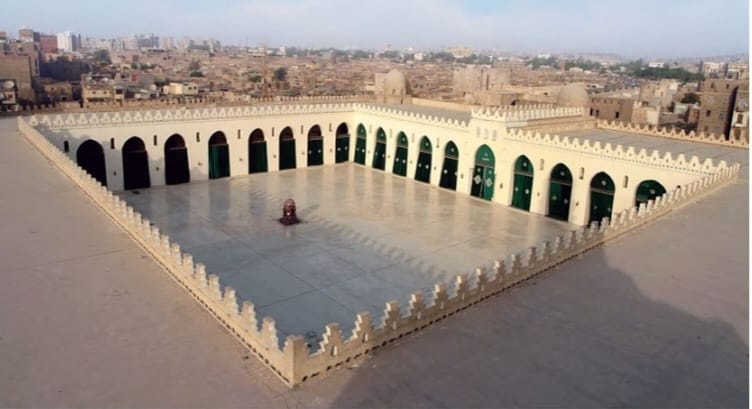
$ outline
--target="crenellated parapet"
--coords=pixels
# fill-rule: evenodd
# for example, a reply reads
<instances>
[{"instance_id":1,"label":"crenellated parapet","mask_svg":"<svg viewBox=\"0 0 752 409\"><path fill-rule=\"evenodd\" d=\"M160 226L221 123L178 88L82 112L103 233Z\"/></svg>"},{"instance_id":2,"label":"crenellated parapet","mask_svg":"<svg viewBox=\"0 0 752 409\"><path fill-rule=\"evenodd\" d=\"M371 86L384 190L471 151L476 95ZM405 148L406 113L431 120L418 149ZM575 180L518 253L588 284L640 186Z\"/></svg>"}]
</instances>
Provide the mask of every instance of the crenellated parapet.
<instances>
[{"instance_id":1,"label":"crenellated parapet","mask_svg":"<svg viewBox=\"0 0 752 409\"><path fill-rule=\"evenodd\" d=\"M548 104L543 104L536 106L526 105L522 105L518 108L510 108L506 107L497 109L480 108L472 111L472 118L480 120L500 122L517 122L569 117L582 117L585 113L585 108L579 107L558 107Z\"/></svg>"},{"instance_id":2,"label":"crenellated parapet","mask_svg":"<svg viewBox=\"0 0 752 409\"><path fill-rule=\"evenodd\" d=\"M434 287L430 300L425 300L423 291L416 291L410 296L407 311L401 311L399 302L393 300L386 303L383 314L376 323L367 311L356 315L352 332L344 335L336 323L327 325L323 339L317 351L309 352L302 337L290 338L284 352L294 356L294 372L291 376L292 384L298 384L336 369L427 327L535 277L602 244L640 227L699 198L735 181L739 173L740 165L736 164L730 167L723 168L708 176L669 192L639 207L627 209L613 217L558 237L552 241L543 242L521 253L512 254L495 262L493 269L479 268L472 274L457 275L453 283L437 283Z\"/></svg>"},{"instance_id":3,"label":"crenellated parapet","mask_svg":"<svg viewBox=\"0 0 752 409\"><path fill-rule=\"evenodd\" d=\"M702 143L746 149L749 149L749 141L746 139L726 139L724 135L707 134L703 132L697 133L694 131L687 132L681 129L665 127L661 127L613 121L600 120L596 122L596 127L602 129L620 132L634 133L643 135L667 138Z\"/></svg>"},{"instance_id":4,"label":"crenellated parapet","mask_svg":"<svg viewBox=\"0 0 752 409\"><path fill-rule=\"evenodd\" d=\"M468 123L464 121L438 116L436 116L404 110L390 106L375 105L367 104L354 104L357 111L377 116L381 116L406 121L419 123L434 126L438 126L463 131L467 131L468 127Z\"/></svg>"},{"instance_id":5,"label":"crenellated parapet","mask_svg":"<svg viewBox=\"0 0 752 409\"><path fill-rule=\"evenodd\" d=\"M496 261L491 271L479 267L473 274L459 274L452 283L436 283L428 300L420 290L410 296L407 311L402 311L397 301L387 302L382 316L373 318L367 311L356 315L352 332L345 335L337 323L328 324L318 348L311 351L303 336L292 335L281 341L272 317L259 318L251 300L239 300L233 288L222 284L218 276L207 272L203 264L194 262L193 256L182 251L181 247L123 200L98 182L43 136L26 118L18 117L18 127L25 138L77 185L99 207L161 265L170 276L290 387L294 386L363 358L373 352L535 277L602 244L621 236L735 181L740 173L740 164L701 162L695 156L690 161L656 153L634 152L634 148L622 148L555 136L516 132L510 137L522 139L546 140L554 146L573 146L595 154L636 155L635 160L686 162L707 172L707 176L670 191L650 202L625 210L588 227L574 230L551 241L543 242L521 253L511 254Z\"/></svg>"},{"instance_id":6,"label":"crenellated parapet","mask_svg":"<svg viewBox=\"0 0 752 409\"><path fill-rule=\"evenodd\" d=\"M662 152L655 150L649 152L645 149L637 149L631 146L615 145L608 143L603 144L599 141L594 142L587 139L556 135L543 134L536 132L521 130L510 130L505 138L521 142L531 143L548 147L585 154L643 165L671 169L695 174L706 175L728 167L727 163L722 160L715 164L710 157L703 160L694 155L688 159L683 153L675 156L670 152Z\"/></svg>"},{"instance_id":7,"label":"crenellated parapet","mask_svg":"<svg viewBox=\"0 0 752 409\"><path fill-rule=\"evenodd\" d=\"M113 112L47 115L34 115L29 118L29 125L45 129L63 129L138 125L148 123L173 123L193 121L215 121L225 119L236 119L290 115L316 114L350 112L354 109L352 103L335 103L333 104L294 104L272 105L249 105L234 107L204 107L200 108Z\"/></svg>"}]
</instances>

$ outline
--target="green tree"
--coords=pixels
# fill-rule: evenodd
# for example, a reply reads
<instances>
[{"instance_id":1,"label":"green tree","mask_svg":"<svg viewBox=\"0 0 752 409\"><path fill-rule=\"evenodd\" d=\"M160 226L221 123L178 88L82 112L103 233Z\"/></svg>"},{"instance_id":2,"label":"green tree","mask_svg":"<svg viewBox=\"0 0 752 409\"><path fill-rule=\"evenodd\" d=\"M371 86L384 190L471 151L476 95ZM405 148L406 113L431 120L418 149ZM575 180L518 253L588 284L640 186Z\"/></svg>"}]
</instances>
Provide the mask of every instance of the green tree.
<instances>
[{"instance_id":1,"label":"green tree","mask_svg":"<svg viewBox=\"0 0 752 409\"><path fill-rule=\"evenodd\" d=\"M275 81L279 81L281 82L286 80L287 76L287 71L284 67L280 67L274 71L273 77Z\"/></svg>"},{"instance_id":2,"label":"green tree","mask_svg":"<svg viewBox=\"0 0 752 409\"><path fill-rule=\"evenodd\" d=\"M689 92L684 95L680 102L683 103L693 104L698 103L700 102L700 98L698 94L693 92Z\"/></svg>"},{"instance_id":3,"label":"green tree","mask_svg":"<svg viewBox=\"0 0 752 409\"><path fill-rule=\"evenodd\" d=\"M196 71L200 70L200 62L196 59L191 59L193 60L189 63L188 68L191 71Z\"/></svg>"},{"instance_id":4,"label":"green tree","mask_svg":"<svg viewBox=\"0 0 752 409\"><path fill-rule=\"evenodd\" d=\"M93 57L93 61L96 63L103 64L107 64L107 65L111 64L111 60L110 55L108 50L104 49L98 49L94 52Z\"/></svg>"},{"instance_id":5,"label":"green tree","mask_svg":"<svg viewBox=\"0 0 752 409\"><path fill-rule=\"evenodd\" d=\"M203 73L200 71L192 71L191 73L190 71L189 77L204 77Z\"/></svg>"}]
</instances>

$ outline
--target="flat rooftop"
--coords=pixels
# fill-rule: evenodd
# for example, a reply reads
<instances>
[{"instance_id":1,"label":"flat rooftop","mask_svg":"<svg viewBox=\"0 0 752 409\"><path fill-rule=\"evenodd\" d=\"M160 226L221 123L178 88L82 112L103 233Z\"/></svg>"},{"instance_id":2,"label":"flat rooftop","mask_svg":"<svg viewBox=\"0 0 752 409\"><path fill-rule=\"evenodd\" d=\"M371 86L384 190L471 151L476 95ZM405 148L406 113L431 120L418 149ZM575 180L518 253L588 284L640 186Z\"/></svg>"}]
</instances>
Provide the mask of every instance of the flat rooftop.
<instances>
[{"instance_id":1,"label":"flat rooftop","mask_svg":"<svg viewBox=\"0 0 752 409\"><path fill-rule=\"evenodd\" d=\"M0 119L0 184L3 194L0 204L0 278L0 407L298 407L614 407L746 407L749 403L749 215L748 150L710 147L743 158L744 173L738 182L549 272L520 287L464 311L376 353L372 358L290 391L233 338L74 185L17 134L14 118ZM656 138L677 150L698 145Z\"/></svg>"},{"instance_id":2,"label":"flat rooftop","mask_svg":"<svg viewBox=\"0 0 752 409\"><path fill-rule=\"evenodd\" d=\"M119 195L178 243L210 272L219 275L222 283L233 287L241 299L253 301L259 314L273 317L283 335L322 333L327 324L337 322L346 333L352 330L357 312L369 311L377 321L389 300L398 300L406 311L411 292L421 291L431 300L434 283L452 281L457 274L472 274L478 266L492 267L495 260L564 234L577 226L442 189L384 172L349 163L345 163L154 188L123 192ZM286 227L277 222L286 198L294 198L302 224Z\"/></svg>"}]
</instances>

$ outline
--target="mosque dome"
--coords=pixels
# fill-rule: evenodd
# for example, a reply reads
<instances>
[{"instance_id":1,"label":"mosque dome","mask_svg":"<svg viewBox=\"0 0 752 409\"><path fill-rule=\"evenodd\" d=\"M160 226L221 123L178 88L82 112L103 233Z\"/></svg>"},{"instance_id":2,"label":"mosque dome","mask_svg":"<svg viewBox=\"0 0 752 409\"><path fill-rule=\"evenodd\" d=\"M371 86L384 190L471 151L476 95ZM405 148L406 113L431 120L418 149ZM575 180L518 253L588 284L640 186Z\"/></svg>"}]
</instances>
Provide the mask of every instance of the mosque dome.
<instances>
[{"instance_id":1,"label":"mosque dome","mask_svg":"<svg viewBox=\"0 0 752 409\"><path fill-rule=\"evenodd\" d=\"M589 106L589 102L590 100L583 84L579 83L573 83L564 86L559 92L557 98L557 105L565 107L585 107Z\"/></svg>"},{"instance_id":2,"label":"mosque dome","mask_svg":"<svg viewBox=\"0 0 752 409\"><path fill-rule=\"evenodd\" d=\"M409 88L407 80L404 74L400 70L393 69L387 73L387 74L384 78L383 87L385 95L391 96L394 95L407 95L409 91Z\"/></svg>"}]
</instances>

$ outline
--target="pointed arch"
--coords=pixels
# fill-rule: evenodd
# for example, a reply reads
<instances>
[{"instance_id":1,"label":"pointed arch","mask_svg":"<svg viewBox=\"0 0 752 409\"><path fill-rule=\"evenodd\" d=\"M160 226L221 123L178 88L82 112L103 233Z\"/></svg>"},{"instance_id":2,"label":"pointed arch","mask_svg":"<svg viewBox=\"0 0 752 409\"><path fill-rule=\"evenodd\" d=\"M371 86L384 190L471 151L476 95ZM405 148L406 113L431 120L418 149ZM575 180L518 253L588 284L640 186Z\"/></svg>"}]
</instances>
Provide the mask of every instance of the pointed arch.
<instances>
[{"instance_id":1,"label":"pointed arch","mask_svg":"<svg viewBox=\"0 0 752 409\"><path fill-rule=\"evenodd\" d=\"M588 224L594 221L601 222L604 217L611 217L615 191L615 185L612 178L606 172L599 172L591 179L590 188L590 212Z\"/></svg>"},{"instance_id":2,"label":"pointed arch","mask_svg":"<svg viewBox=\"0 0 752 409\"><path fill-rule=\"evenodd\" d=\"M208 153L209 175L209 179L216 179L230 176L229 146L225 134L220 131L216 131L210 138L208 142Z\"/></svg>"},{"instance_id":3,"label":"pointed arch","mask_svg":"<svg viewBox=\"0 0 752 409\"><path fill-rule=\"evenodd\" d=\"M646 203L659 197L665 194L666 190L664 186L660 183L655 180L645 180L640 183L636 189L635 206L639 207L641 203Z\"/></svg>"},{"instance_id":4,"label":"pointed arch","mask_svg":"<svg viewBox=\"0 0 752 409\"><path fill-rule=\"evenodd\" d=\"M494 193L495 177L495 156L491 148L487 145L483 144L477 149L475 157L475 163L471 188L471 195L477 197L491 201Z\"/></svg>"},{"instance_id":5,"label":"pointed arch","mask_svg":"<svg viewBox=\"0 0 752 409\"><path fill-rule=\"evenodd\" d=\"M337 127L335 137L336 152L335 157L335 163L341 163L349 161L349 149L350 139L349 130L347 124L343 122Z\"/></svg>"},{"instance_id":6,"label":"pointed arch","mask_svg":"<svg viewBox=\"0 0 752 409\"><path fill-rule=\"evenodd\" d=\"M364 165L366 164L366 157L367 135L366 129L363 124L359 124L357 128L356 135L356 144L354 156L354 161L359 164Z\"/></svg>"},{"instance_id":7,"label":"pointed arch","mask_svg":"<svg viewBox=\"0 0 752 409\"><path fill-rule=\"evenodd\" d=\"M307 137L307 166L319 166L324 164L323 157L324 153L323 136L319 125L315 125L310 128Z\"/></svg>"},{"instance_id":8,"label":"pointed arch","mask_svg":"<svg viewBox=\"0 0 752 409\"><path fill-rule=\"evenodd\" d=\"M397 143L393 165L393 173L402 176L407 176L407 167L408 147L409 143L406 134L403 132L399 132L397 139Z\"/></svg>"},{"instance_id":9,"label":"pointed arch","mask_svg":"<svg viewBox=\"0 0 752 409\"><path fill-rule=\"evenodd\" d=\"M548 206L548 216L560 220L567 221L569 218L569 214L573 179L572 174L568 167L562 163L558 163L552 170L550 176Z\"/></svg>"},{"instance_id":10,"label":"pointed arch","mask_svg":"<svg viewBox=\"0 0 752 409\"><path fill-rule=\"evenodd\" d=\"M532 191L534 170L532 163L528 157L524 155L520 155L515 162L514 169L513 194L511 206L522 210L529 211L532 195Z\"/></svg>"},{"instance_id":11,"label":"pointed arch","mask_svg":"<svg viewBox=\"0 0 752 409\"><path fill-rule=\"evenodd\" d=\"M149 161L148 156L144 142L138 137L135 136L128 139L124 144L121 151L122 154L123 166L124 190L128 190L146 188L150 187Z\"/></svg>"},{"instance_id":12,"label":"pointed arch","mask_svg":"<svg viewBox=\"0 0 752 409\"><path fill-rule=\"evenodd\" d=\"M98 142L88 139L79 146L76 152L76 161L79 166L85 170L95 179L104 186L107 186L107 179L105 157L103 148Z\"/></svg>"},{"instance_id":13,"label":"pointed arch","mask_svg":"<svg viewBox=\"0 0 752 409\"><path fill-rule=\"evenodd\" d=\"M419 153L416 165L415 174L415 180L430 184L432 161L432 145L430 140L427 136L423 136L420 141L419 148Z\"/></svg>"},{"instance_id":14,"label":"pointed arch","mask_svg":"<svg viewBox=\"0 0 752 409\"><path fill-rule=\"evenodd\" d=\"M180 184L190 182L190 174L188 152L184 139L181 134L173 134L166 140L164 145L165 169L165 184L170 185Z\"/></svg>"},{"instance_id":15,"label":"pointed arch","mask_svg":"<svg viewBox=\"0 0 752 409\"><path fill-rule=\"evenodd\" d=\"M444 159L442 164L442 168L440 182L440 187L449 189L456 190L459 153L458 149L454 142L450 141L446 144L444 151Z\"/></svg>"},{"instance_id":16,"label":"pointed arch","mask_svg":"<svg viewBox=\"0 0 752 409\"><path fill-rule=\"evenodd\" d=\"M373 157L372 163L372 167L376 169L385 170L386 156L386 134L384 130L379 127L376 134L376 144Z\"/></svg>"},{"instance_id":17,"label":"pointed arch","mask_svg":"<svg viewBox=\"0 0 752 409\"><path fill-rule=\"evenodd\" d=\"M296 168L295 141L294 135L291 127L287 126L280 132L279 141L279 169L282 170Z\"/></svg>"},{"instance_id":18,"label":"pointed arch","mask_svg":"<svg viewBox=\"0 0 752 409\"><path fill-rule=\"evenodd\" d=\"M267 145L263 130L256 128L249 136L248 142L249 172L250 174L268 172Z\"/></svg>"}]
</instances>

